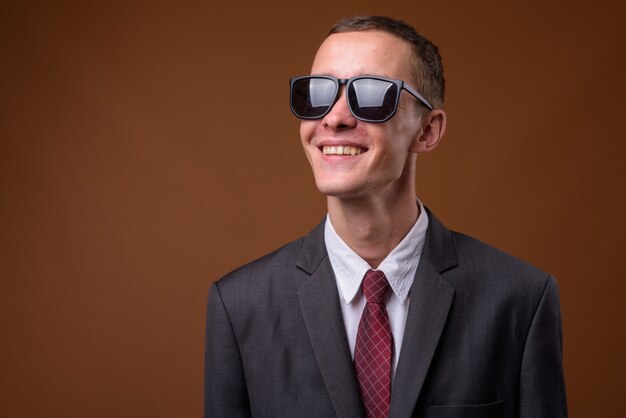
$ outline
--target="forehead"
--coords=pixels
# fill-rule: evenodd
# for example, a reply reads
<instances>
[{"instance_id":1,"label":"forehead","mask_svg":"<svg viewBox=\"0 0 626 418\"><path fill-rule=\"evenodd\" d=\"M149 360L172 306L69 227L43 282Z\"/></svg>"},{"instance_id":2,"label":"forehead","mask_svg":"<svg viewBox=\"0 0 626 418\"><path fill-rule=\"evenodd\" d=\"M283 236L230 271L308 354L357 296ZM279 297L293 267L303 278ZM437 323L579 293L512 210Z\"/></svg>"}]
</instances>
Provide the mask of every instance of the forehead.
<instances>
[{"instance_id":1,"label":"forehead","mask_svg":"<svg viewBox=\"0 0 626 418\"><path fill-rule=\"evenodd\" d=\"M408 42L396 36L386 32L375 30L359 31L333 34L326 38L318 50L313 63L311 73L320 75L324 74L342 78L348 78L352 76L368 74L406 80L411 76L412 48Z\"/></svg>"}]
</instances>

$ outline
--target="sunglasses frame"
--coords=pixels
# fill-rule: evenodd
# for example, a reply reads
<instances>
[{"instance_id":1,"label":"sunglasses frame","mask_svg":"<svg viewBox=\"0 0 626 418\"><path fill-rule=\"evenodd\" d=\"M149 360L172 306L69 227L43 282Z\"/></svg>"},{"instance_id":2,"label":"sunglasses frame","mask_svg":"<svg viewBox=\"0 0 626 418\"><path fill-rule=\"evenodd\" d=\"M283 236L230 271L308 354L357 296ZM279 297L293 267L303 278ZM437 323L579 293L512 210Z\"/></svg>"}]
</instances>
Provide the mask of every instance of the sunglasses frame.
<instances>
[{"instance_id":1,"label":"sunglasses frame","mask_svg":"<svg viewBox=\"0 0 626 418\"><path fill-rule=\"evenodd\" d=\"M327 115L332 109L338 100L340 95L339 93L341 85L346 85L346 92L353 82L362 79L370 79L383 81L391 83L397 86L399 92L405 90L415 98L423 105L431 111L435 108L420 94L414 89L402 80L391 79L382 77L365 75L363 76L356 76L348 78L337 78L332 76L316 75L310 75L308 76L291 77L290 82L290 108L292 112L297 118L305 120L311 120L320 119ZM310 117L300 116L294 109L293 102L294 86L297 82L307 79L325 79L333 81L335 85L335 89L334 98L331 105L329 105L327 110L318 116ZM351 114L357 119L364 122L375 123L382 123L387 121L393 117L397 111L398 104L400 99L400 94L397 93L393 110L390 115L383 119L379 120L368 119L357 116L352 108L350 101L346 96L347 103Z\"/></svg>"}]
</instances>

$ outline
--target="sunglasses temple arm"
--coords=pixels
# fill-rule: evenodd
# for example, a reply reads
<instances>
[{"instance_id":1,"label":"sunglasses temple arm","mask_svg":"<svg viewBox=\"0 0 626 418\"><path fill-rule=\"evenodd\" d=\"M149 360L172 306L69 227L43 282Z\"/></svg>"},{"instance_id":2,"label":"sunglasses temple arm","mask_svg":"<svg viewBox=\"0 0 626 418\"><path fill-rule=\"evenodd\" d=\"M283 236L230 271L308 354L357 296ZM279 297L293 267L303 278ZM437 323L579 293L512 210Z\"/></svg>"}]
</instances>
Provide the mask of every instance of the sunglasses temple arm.
<instances>
[{"instance_id":1,"label":"sunglasses temple arm","mask_svg":"<svg viewBox=\"0 0 626 418\"><path fill-rule=\"evenodd\" d=\"M432 105L421 95L416 91L408 85L404 84L403 87L406 90L430 110L432 111L434 109Z\"/></svg>"}]
</instances>

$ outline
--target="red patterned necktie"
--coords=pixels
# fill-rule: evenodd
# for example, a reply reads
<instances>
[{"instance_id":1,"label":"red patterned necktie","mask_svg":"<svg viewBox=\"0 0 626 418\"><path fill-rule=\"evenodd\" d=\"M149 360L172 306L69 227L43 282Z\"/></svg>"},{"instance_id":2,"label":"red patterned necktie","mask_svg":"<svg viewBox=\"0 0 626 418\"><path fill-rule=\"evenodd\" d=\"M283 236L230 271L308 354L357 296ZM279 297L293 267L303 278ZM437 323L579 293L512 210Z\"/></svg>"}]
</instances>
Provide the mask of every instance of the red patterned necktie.
<instances>
[{"instance_id":1,"label":"red patterned necktie","mask_svg":"<svg viewBox=\"0 0 626 418\"><path fill-rule=\"evenodd\" d=\"M366 273L363 283L363 292L367 302L358 327L355 349L354 360L356 373L367 418L388 418L391 394L392 337L388 315L384 301L389 284L383 272L378 270L370 270Z\"/></svg>"}]
</instances>

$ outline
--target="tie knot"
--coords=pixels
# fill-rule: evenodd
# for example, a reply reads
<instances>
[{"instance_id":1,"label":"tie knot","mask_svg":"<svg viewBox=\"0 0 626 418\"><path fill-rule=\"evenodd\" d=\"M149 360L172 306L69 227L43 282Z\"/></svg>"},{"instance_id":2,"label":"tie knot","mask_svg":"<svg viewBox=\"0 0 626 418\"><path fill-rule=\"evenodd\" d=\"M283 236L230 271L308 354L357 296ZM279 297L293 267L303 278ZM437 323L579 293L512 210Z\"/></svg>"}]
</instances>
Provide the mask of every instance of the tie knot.
<instances>
[{"instance_id":1,"label":"tie knot","mask_svg":"<svg viewBox=\"0 0 626 418\"><path fill-rule=\"evenodd\" d=\"M363 282L363 293L368 303L383 303L389 284L383 271L370 269L366 273Z\"/></svg>"}]
</instances>

